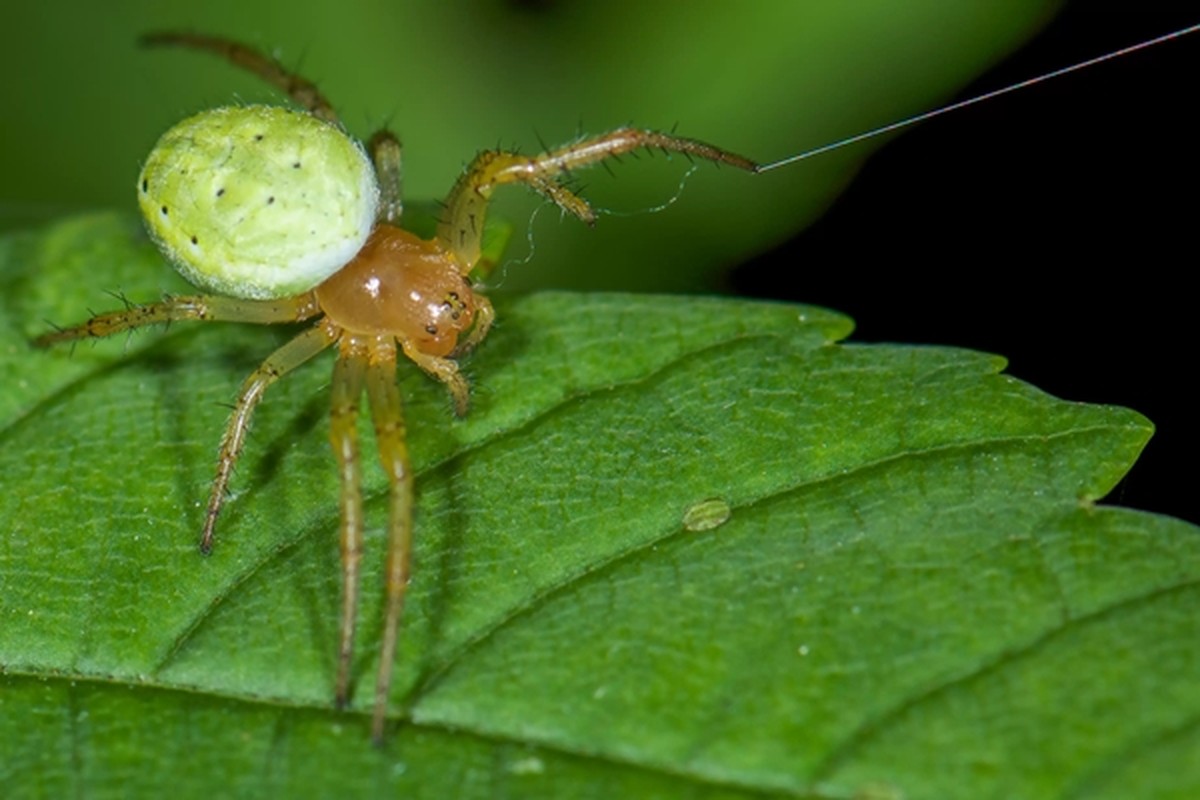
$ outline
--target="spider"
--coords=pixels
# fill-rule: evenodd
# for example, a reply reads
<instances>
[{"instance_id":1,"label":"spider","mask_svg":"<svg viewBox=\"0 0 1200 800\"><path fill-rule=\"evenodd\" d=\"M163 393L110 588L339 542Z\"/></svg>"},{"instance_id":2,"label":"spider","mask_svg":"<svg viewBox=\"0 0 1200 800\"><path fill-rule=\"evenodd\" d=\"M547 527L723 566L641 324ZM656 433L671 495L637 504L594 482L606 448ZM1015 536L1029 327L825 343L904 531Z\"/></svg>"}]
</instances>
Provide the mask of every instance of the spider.
<instances>
[{"instance_id":1,"label":"spider","mask_svg":"<svg viewBox=\"0 0 1200 800\"><path fill-rule=\"evenodd\" d=\"M484 341L495 316L490 302L473 288L471 275L481 264L483 225L490 197L498 185L522 183L589 225L596 221L591 205L560 181L569 171L642 148L654 148L757 172L755 162L703 142L643 129L623 128L531 156L498 150L480 151L451 189L433 239L425 240L398 226L402 211L400 142L386 129L375 133L365 147L348 135L331 105L316 86L255 49L225 38L185 33L156 33L143 38L144 45L188 47L216 54L268 81L291 98L303 111L267 106L224 107L198 113L166 131L149 155L138 179L139 203L150 234L165 255L191 283L216 294L176 296L95 316L79 325L47 333L34 341L40 347L179 320L312 324L273 353L243 383L223 435L200 538L200 551L209 553L233 468L244 446L251 416L270 384L331 346L337 349L332 381L330 436L340 478L340 544L342 583L335 705L344 709L349 698L364 529L357 419L362 393L367 394L379 455L389 483L385 618L374 693L372 738L380 743L386 725L391 678L410 567L413 505L413 481L395 369L400 353L448 388L457 416L467 414L470 388L456 361Z\"/></svg>"}]
</instances>

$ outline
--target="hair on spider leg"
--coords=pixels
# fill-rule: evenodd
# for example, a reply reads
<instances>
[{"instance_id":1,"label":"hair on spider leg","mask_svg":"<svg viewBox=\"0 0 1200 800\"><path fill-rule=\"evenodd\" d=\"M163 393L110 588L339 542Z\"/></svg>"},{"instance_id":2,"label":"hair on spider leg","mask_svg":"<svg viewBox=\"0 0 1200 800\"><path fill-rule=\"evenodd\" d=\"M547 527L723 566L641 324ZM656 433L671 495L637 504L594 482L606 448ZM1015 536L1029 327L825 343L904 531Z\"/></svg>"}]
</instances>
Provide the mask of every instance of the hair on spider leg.
<instances>
[{"instance_id":1,"label":"hair on spider leg","mask_svg":"<svg viewBox=\"0 0 1200 800\"><path fill-rule=\"evenodd\" d=\"M564 186L577 194L586 189L587 185L575 170L564 169L558 179L559 184ZM602 166L605 163L601 162Z\"/></svg>"},{"instance_id":2,"label":"hair on spider leg","mask_svg":"<svg viewBox=\"0 0 1200 800\"><path fill-rule=\"evenodd\" d=\"M52 329L49 333L43 334L29 343L34 347L38 349L47 345L42 341L48 336L58 334L63 334L67 329L47 318L43 318L43 323ZM73 338L70 343L69 355L73 355L79 340Z\"/></svg>"},{"instance_id":3,"label":"hair on spider leg","mask_svg":"<svg viewBox=\"0 0 1200 800\"><path fill-rule=\"evenodd\" d=\"M42 322L54 330L53 332L61 333L66 329L49 319L44 318Z\"/></svg>"},{"instance_id":4,"label":"hair on spider leg","mask_svg":"<svg viewBox=\"0 0 1200 800\"><path fill-rule=\"evenodd\" d=\"M104 292L115 299L122 305L125 310L132 310L136 305L122 290L106 290ZM92 313L90 308L88 313Z\"/></svg>"},{"instance_id":5,"label":"hair on spider leg","mask_svg":"<svg viewBox=\"0 0 1200 800\"><path fill-rule=\"evenodd\" d=\"M393 123L399 112L398 109L387 114L378 125L369 126L373 129L391 131Z\"/></svg>"}]
</instances>

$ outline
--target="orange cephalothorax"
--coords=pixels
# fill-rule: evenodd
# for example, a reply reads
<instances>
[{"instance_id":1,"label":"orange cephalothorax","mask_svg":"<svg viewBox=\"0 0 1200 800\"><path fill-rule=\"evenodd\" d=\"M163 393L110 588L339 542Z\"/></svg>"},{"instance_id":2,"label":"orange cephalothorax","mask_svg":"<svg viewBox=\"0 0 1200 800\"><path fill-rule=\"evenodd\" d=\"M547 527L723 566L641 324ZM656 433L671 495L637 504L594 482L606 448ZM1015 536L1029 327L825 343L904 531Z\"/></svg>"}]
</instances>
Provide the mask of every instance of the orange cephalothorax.
<instances>
[{"instance_id":1,"label":"orange cephalothorax","mask_svg":"<svg viewBox=\"0 0 1200 800\"><path fill-rule=\"evenodd\" d=\"M455 349L459 336L471 326L475 316L475 299L470 284L437 241L426 241L403 229L383 224L377 226L360 252L350 263L315 289L320 305L331 321L346 330L366 334L390 334L427 355L447 356Z\"/></svg>"}]
</instances>

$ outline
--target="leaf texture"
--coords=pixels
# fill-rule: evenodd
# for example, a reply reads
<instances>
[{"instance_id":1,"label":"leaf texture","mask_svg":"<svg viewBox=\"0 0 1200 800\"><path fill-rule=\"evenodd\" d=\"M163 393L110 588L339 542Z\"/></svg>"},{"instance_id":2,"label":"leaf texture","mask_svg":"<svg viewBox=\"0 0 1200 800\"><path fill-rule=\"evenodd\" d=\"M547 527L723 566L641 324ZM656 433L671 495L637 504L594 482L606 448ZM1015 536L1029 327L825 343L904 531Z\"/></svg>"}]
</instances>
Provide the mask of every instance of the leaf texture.
<instances>
[{"instance_id":1,"label":"leaf texture","mask_svg":"<svg viewBox=\"0 0 1200 800\"><path fill-rule=\"evenodd\" d=\"M1124 409L1063 402L1002 374L1002 358L938 347L839 345L851 323L824 309L700 298L549 293L499 301L497 329L467 365L476 386L471 415L455 421L443 390L407 364L400 369L417 480L415 569L398 658L390 736L382 750L370 747L366 719L378 641L385 483L368 468L368 556L355 673L360 696L348 713L331 709L339 584L335 474L325 437L329 362L321 359L271 388L258 417L210 558L195 548L223 417L240 381L289 331L230 325L189 325L43 353L26 345L47 318L69 323L104 305L103 288L123 288L135 302L175 286L132 220L108 215L81 218L0 242L3 281L0 539L0 782L15 796L233 795L463 797L1188 797L1198 789L1200 537L1187 523L1095 504L1122 478L1153 430L1145 418ZM724 522L696 527L688 513L704 502L728 509Z\"/></svg>"}]
</instances>

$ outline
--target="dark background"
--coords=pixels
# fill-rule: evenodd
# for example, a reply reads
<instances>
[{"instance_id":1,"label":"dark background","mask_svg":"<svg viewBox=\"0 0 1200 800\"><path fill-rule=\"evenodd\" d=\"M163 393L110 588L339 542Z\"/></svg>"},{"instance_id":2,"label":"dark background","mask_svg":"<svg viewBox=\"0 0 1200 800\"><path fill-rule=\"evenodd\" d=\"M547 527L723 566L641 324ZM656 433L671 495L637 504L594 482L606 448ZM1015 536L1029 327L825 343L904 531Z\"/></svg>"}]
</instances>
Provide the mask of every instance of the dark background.
<instances>
[{"instance_id":1,"label":"dark background","mask_svg":"<svg viewBox=\"0 0 1200 800\"><path fill-rule=\"evenodd\" d=\"M841 310L859 322L853 340L949 344L1002 354L1009 359L1009 372L1064 399L1124 405L1149 416L1158 429L1141 460L1110 498L1114 502L1200 522L1195 462L1200 435L1194 400L1196 228L1200 127L1192 119L1200 70L1200 33L918 126L877 154L827 216L788 244L735 270L728 285L735 293L802 301ZM960 100L1199 22L1200 8L1163 5L1131 15L1128 3L1073 2L1036 40L962 92Z\"/></svg>"}]
</instances>

